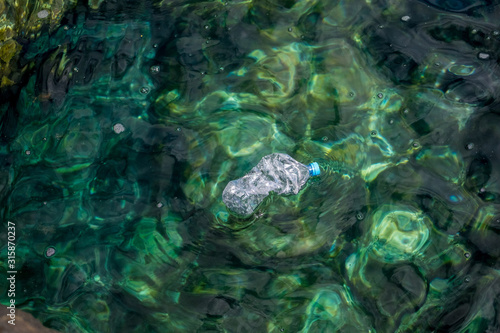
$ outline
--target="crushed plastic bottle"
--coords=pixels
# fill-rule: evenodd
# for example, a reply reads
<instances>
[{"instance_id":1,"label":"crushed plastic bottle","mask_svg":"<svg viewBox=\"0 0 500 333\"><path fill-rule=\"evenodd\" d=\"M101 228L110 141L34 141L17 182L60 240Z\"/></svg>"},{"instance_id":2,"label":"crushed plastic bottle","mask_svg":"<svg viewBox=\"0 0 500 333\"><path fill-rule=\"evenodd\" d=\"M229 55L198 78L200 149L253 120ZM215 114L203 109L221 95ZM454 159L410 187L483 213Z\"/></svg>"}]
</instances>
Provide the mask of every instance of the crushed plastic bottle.
<instances>
[{"instance_id":1,"label":"crushed plastic bottle","mask_svg":"<svg viewBox=\"0 0 500 333\"><path fill-rule=\"evenodd\" d=\"M222 197L224 203L231 213L241 217L247 217L251 215L262 201L268 196L271 191L283 195L297 194L311 176L315 176L320 174L319 164L315 162L308 165L301 164L288 155L280 153L275 153L263 157L259 163L247 174L241 178L229 182L223 192Z\"/></svg>"}]
</instances>

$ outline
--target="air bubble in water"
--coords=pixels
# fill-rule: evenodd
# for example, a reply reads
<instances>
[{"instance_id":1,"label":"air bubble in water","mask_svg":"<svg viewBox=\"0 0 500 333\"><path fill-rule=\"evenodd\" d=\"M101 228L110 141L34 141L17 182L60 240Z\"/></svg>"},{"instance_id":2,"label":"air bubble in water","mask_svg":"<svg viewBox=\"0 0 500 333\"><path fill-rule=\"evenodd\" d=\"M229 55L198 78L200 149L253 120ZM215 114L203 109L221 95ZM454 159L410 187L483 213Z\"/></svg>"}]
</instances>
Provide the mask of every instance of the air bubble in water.
<instances>
[{"instance_id":1,"label":"air bubble in water","mask_svg":"<svg viewBox=\"0 0 500 333\"><path fill-rule=\"evenodd\" d=\"M150 68L150 72L153 74L158 74L160 71L160 66L156 66L158 65L154 66L151 66Z\"/></svg>"},{"instance_id":2,"label":"air bubble in water","mask_svg":"<svg viewBox=\"0 0 500 333\"><path fill-rule=\"evenodd\" d=\"M117 134L121 133L125 131L125 127L122 124L118 123L113 126L113 131Z\"/></svg>"},{"instance_id":3,"label":"air bubble in water","mask_svg":"<svg viewBox=\"0 0 500 333\"><path fill-rule=\"evenodd\" d=\"M150 90L149 89L148 87L142 87L140 90L141 93L144 94L148 94Z\"/></svg>"},{"instance_id":4,"label":"air bubble in water","mask_svg":"<svg viewBox=\"0 0 500 333\"><path fill-rule=\"evenodd\" d=\"M481 52L478 54L478 58L482 60L486 60L490 58L490 55L487 53Z\"/></svg>"},{"instance_id":5,"label":"air bubble in water","mask_svg":"<svg viewBox=\"0 0 500 333\"><path fill-rule=\"evenodd\" d=\"M46 18L49 14L50 13L46 10L41 10L41 11L37 13L37 16L40 18Z\"/></svg>"},{"instance_id":6,"label":"air bubble in water","mask_svg":"<svg viewBox=\"0 0 500 333\"><path fill-rule=\"evenodd\" d=\"M55 248L53 247L48 247L45 252L45 256L48 258L53 256L56 252Z\"/></svg>"}]
</instances>

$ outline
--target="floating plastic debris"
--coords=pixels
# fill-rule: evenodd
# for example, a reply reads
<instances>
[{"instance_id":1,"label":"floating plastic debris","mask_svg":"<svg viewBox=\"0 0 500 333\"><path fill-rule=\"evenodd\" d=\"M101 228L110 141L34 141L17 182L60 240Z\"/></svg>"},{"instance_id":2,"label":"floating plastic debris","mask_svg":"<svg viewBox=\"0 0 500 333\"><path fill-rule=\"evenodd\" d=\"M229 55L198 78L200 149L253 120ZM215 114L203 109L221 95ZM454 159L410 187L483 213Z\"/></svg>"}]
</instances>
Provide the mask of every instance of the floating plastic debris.
<instances>
[{"instance_id":1,"label":"floating plastic debris","mask_svg":"<svg viewBox=\"0 0 500 333\"><path fill-rule=\"evenodd\" d=\"M296 194L303 188L309 178L320 174L319 164L314 162L308 165L301 164L288 155L279 153L275 153L263 157L259 163L247 174L241 178L229 182L223 192L222 197L224 202L230 211L241 217L246 217L250 216L271 191L277 194L287 195Z\"/></svg>"}]
</instances>

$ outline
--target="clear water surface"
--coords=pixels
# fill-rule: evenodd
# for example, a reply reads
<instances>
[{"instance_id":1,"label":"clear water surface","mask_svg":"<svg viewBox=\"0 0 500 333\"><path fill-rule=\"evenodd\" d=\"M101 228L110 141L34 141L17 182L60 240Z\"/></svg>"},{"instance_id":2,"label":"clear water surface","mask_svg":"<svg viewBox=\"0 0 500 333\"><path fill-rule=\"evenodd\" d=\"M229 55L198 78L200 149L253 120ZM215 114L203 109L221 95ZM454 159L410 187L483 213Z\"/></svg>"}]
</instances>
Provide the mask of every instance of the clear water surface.
<instances>
[{"instance_id":1,"label":"clear water surface","mask_svg":"<svg viewBox=\"0 0 500 333\"><path fill-rule=\"evenodd\" d=\"M500 332L500 66L500 3L496 1L453 0L391 1L262 0L248 1L17 1L1 1L0 58L0 214L1 276L7 275L7 221L16 224L16 302L18 309L31 313L46 326L61 332L461 332ZM302 163L319 162L323 172L295 196L270 195L252 217L243 220L230 215L220 199L226 183L247 173L263 156L275 152L286 153ZM0 279L1 303L9 304L7 279Z\"/></svg>"}]
</instances>

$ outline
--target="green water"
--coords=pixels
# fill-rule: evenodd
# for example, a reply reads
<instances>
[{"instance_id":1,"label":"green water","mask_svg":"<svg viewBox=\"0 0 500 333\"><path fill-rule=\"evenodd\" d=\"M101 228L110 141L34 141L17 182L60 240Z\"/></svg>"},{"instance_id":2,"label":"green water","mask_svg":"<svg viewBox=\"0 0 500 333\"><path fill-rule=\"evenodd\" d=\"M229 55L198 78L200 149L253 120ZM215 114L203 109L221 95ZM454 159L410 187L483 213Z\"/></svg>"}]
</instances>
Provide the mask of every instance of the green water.
<instances>
[{"instance_id":1,"label":"green water","mask_svg":"<svg viewBox=\"0 0 500 333\"><path fill-rule=\"evenodd\" d=\"M449 332L500 332L500 65L500 3L496 1L211 1L90 1L59 3L33 1L24 7L0 0L3 24L0 35L2 85L0 93L0 214L1 277L7 276L7 221L16 223L16 307L31 313L46 326L62 332ZM323 171L296 196L270 195L249 220L229 215L220 197L227 183L246 174L263 156L275 152L286 153L303 163L318 161ZM0 279L0 302L9 304L7 279Z\"/></svg>"}]
</instances>

